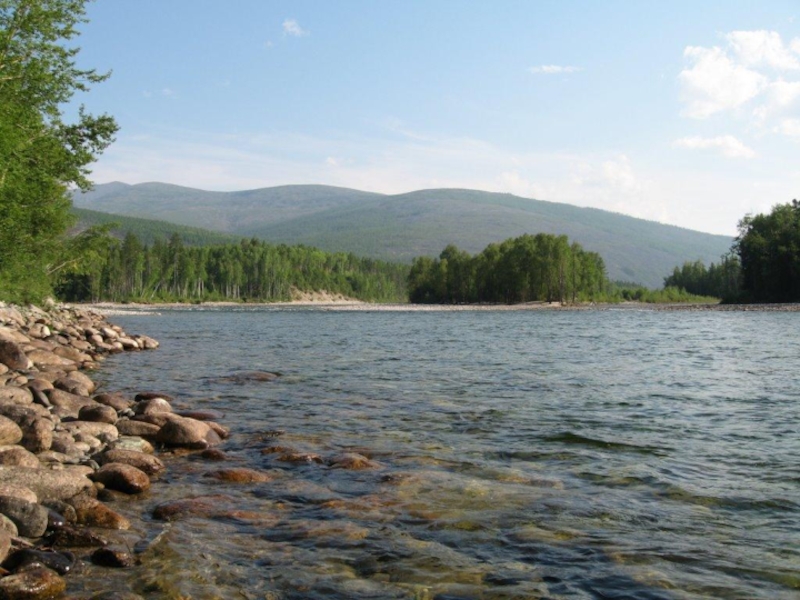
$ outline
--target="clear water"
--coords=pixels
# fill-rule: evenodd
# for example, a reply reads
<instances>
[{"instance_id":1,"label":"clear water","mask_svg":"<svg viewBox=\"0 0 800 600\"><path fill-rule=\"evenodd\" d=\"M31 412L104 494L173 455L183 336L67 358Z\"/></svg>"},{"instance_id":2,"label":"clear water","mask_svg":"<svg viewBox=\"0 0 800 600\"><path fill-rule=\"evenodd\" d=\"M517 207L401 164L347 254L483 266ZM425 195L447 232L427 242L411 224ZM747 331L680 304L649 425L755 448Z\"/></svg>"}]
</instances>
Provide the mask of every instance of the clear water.
<instances>
[{"instance_id":1,"label":"clear water","mask_svg":"<svg viewBox=\"0 0 800 600\"><path fill-rule=\"evenodd\" d=\"M273 482L240 485L215 483L202 474L221 465L192 458L169 459L169 472L145 499L116 506L135 521L132 538L160 536L141 557L141 567L74 580L78 591L128 588L149 598L441 598L787 599L800 597L800 320L798 313L744 313L611 310L565 312L345 312L304 309L162 310L160 316L122 316L111 319L130 331L150 334L162 342L160 350L114 357L97 375L110 389L156 389L176 395L178 406L219 409L233 434L223 447L231 459L222 466L244 466L273 472ZM284 464L262 450L273 443L328 457L353 449L381 464L377 469L349 471L318 464ZM164 524L149 518L153 507L167 499L216 494L217 513ZM237 384L217 380L235 370L271 369L284 374L277 382Z\"/></svg>"}]
</instances>

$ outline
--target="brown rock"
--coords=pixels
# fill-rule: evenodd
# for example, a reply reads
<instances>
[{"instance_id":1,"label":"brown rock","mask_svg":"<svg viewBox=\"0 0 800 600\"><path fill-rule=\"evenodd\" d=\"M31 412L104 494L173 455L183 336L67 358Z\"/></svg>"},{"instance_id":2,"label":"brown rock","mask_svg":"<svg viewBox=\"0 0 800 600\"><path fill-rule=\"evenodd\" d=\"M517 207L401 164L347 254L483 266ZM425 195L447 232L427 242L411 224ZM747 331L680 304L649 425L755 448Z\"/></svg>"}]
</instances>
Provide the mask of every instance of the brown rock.
<instances>
[{"instance_id":1,"label":"brown rock","mask_svg":"<svg viewBox=\"0 0 800 600\"><path fill-rule=\"evenodd\" d=\"M11 445L16 444L22 440L23 433L18 424L7 417L0 415L0 445Z\"/></svg>"},{"instance_id":2,"label":"brown rock","mask_svg":"<svg viewBox=\"0 0 800 600\"><path fill-rule=\"evenodd\" d=\"M128 464L110 462L112 463L107 463L94 473L89 476L92 480L103 484L106 488L122 492L128 494L137 494L148 490L150 486L150 480L146 473L139 469Z\"/></svg>"},{"instance_id":3,"label":"brown rock","mask_svg":"<svg viewBox=\"0 0 800 600\"><path fill-rule=\"evenodd\" d=\"M11 369L18 370L28 370L33 366L33 362L25 353L17 342L6 338L0 338L0 363L4 364Z\"/></svg>"},{"instance_id":4,"label":"brown rock","mask_svg":"<svg viewBox=\"0 0 800 600\"><path fill-rule=\"evenodd\" d=\"M68 346L58 346L52 351L57 355L73 361L77 363L81 363L87 360L91 360L91 357L83 351L79 350L72 343ZM87 343L87 351L90 347Z\"/></svg>"},{"instance_id":5,"label":"brown rock","mask_svg":"<svg viewBox=\"0 0 800 600\"><path fill-rule=\"evenodd\" d=\"M5 466L19 466L33 468L39 468L41 465L37 457L33 453L18 445L4 445L0 447L0 465Z\"/></svg>"},{"instance_id":6,"label":"brown rock","mask_svg":"<svg viewBox=\"0 0 800 600\"><path fill-rule=\"evenodd\" d=\"M200 452L200 456L204 459L212 461L224 461L228 458L224 451L217 448L209 448Z\"/></svg>"},{"instance_id":7,"label":"brown rock","mask_svg":"<svg viewBox=\"0 0 800 600\"><path fill-rule=\"evenodd\" d=\"M12 537L10 533L4 530L0 529L0 563L4 561L8 555L11 548L11 543Z\"/></svg>"},{"instance_id":8,"label":"brown rock","mask_svg":"<svg viewBox=\"0 0 800 600\"><path fill-rule=\"evenodd\" d=\"M98 548L91 556L92 563L99 566L114 568L129 568L135 566L136 562L133 555L125 551L106 548Z\"/></svg>"},{"instance_id":9,"label":"brown rock","mask_svg":"<svg viewBox=\"0 0 800 600\"><path fill-rule=\"evenodd\" d=\"M78 524L93 527L97 527L109 529L126 530L130 528L130 522L124 517L101 502L93 498L86 496L80 496L70 501L75 509Z\"/></svg>"},{"instance_id":10,"label":"brown rock","mask_svg":"<svg viewBox=\"0 0 800 600\"><path fill-rule=\"evenodd\" d=\"M0 467L0 485L7 484L13 484L27 487L35 493L41 502L52 500L65 500L94 489L92 482L83 475L77 473L73 473L66 469L62 470L54 470L39 468L15 467L5 467Z\"/></svg>"},{"instance_id":11,"label":"brown rock","mask_svg":"<svg viewBox=\"0 0 800 600\"><path fill-rule=\"evenodd\" d=\"M58 356L51 351L39 349L35 349L27 353L28 357L36 367L48 366L61 368L67 370L76 370L77 366L74 361Z\"/></svg>"},{"instance_id":12,"label":"brown rock","mask_svg":"<svg viewBox=\"0 0 800 600\"><path fill-rule=\"evenodd\" d=\"M127 450L149 454L153 454L155 450L152 444L147 440L141 437L126 435L127 436L122 436L109 445L113 449Z\"/></svg>"},{"instance_id":13,"label":"brown rock","mask_svg":"<svg viewBox=\"0 0 800 600\"><path fill-rule=\"evenodd\" d=\"M113 408L117 411L123 411L135 404L123 394L119 392L114 393L104 393L95 395L93 399L99 403Z\"/></svg>"},{"instance_id":14,"label":"brown rock","mask_svg":"<svg viewBox=\"0 0 800 600\"><path fill-rule=\"evenodd\" d=\"M210 517L220 511L221 504L232 501L232 497L220 495L211 495L209 496L202 496L167 502L156 507L153 512L154 518L161 520L173 521L181 518L194 516L201 517Z\"/></svg>"},{"instance_id":15,"label":"brown rock","mask_svg":"<svg viewBox=\"0 0 800 600\"><path fill-rule=\"evenodd\" d=\"M62 427L74 436L79 433L83 433L97 438L103 441L108 442L114 441L120 436L116 426L108 423L89 421L70 421L68 422L62 422Z\"/></svg>"},{"instance_id":16,"label":"brown rock","mask_svg":"<svg viewBox=\"0 0 800 600\"><path fill-rule=\"evenodd\" d=\"M194 449L202 449L219 444L221 440L215 432L207 423L188 418L178 417L167 422L159 431L156 437L157 442L170 446L176 446Z\"/></svg>"},{"instance_id":17,"label":"brown rock","mask_svg":"<svg viewBox=\"0 0 800 600\"><path fill-rule=\"evenodd\" d=\"M106 546L108 541L90 530L85 528L77 528L66 526L58 528L54 531L53 535L49 537L50 544L55 547L91 547Z\"/></svg>"},{"instance_id":18,"label":"brown rock","mask_svg":"<svg viewBox=\"0 0 800 600\"><path fill-rule=\"evenodd\" d=\"M37 390L43 392L46 390L54 388L52 382L48 380L43 378L36 377L28 381L27 386L31 390Z\"/></svg>"},{"instance_id":19,"label":"brown rock","mask_svg":"<svg viewBox=\"0 0 800 600\"><path fill-rule=\"evenodd\" d=\"M351 452L349 453L343 453L333 457L329 460L329 464L332 468L336 468L352 470L362 470L380 468L380 464L360 454Z\"/></svg>"},{"instance_id":20,"label":"brown rock","mask_svg":"<svg viewBox=\"0 0 800 600\"><path fill-rule=\"evenodd\" d=\"M220 439L227 439L230 435L230 430L226 427L219 424L213 421L203 421L208 424L211 429L218 435Z\"/></svg>"},{"instance_id":21,"label":"brown rock","mask_svg":"<svg viewBox=\"0 0 800 600\"><path fill-rule=\"evenodd\" d=\"M42 536L46 530L48 522L48 512L46 508L38 504L29 502L20 498L8 496L0 496L0 512L9 518L17 527L19 534L24 537L37 538Z\"/></svg>"},{"instance_id":22,"label":"brown rock","mask_svg":"<svg viewBox=\"0 0 800 600\"><path fill-rule=\"evenodd\" d=\"M7 600L44 600L60 596L66 590L66 581L55 572L45 567L35 567L0 579L0 598Z\"/></svg>"},{"instance_id":23,"label":"brown rock","mask_svg":"<svg viewBox=\"0 0 800 600\"><path fill-rule=\"evenodd\" d=\"M244 468L231 468L229 469L221 469L205 473L204 477L212 478L221 481L229 483L259 483L273 481L273 476L268 473L252 469Z\"/></svg>"},{"instance_id":24,"label":"brown rock","mask_svg":"<svg viewBox=\"0 0 800 600\"><path fill-rule=\"evenodd\" d=\"M0 496L16 498L32 504L38 504L38 499L35 493L28 488L12 484L0 485Z\"/></svg>"},{"instance_id":25,"label":"brown rock","mask_svg":"<svg viewBox=\"0 0 800 600\"><path fill-rule=\"evenodd\" d=\"M79 410L78 419L83 421L87 421L107 423L112 425L116 423L118 419L117 411L110 406L102 405L97 405L95 406L84 406Z\"/></svg>"},{"instance_id":26,"label":"brown rock","mask_svg":"<svg viewBox=\"0 0 800 600\"><path fill-rule=\"evenodd\" d=\"M69 416L77 418L80 410L83 406L88 406L97 405L94 401L87 397L81 396L57 389L45 390L45 392L51 404L60 409Z\"/></svg>"},{"instance_id":27,"label":"brown rock","mask_svg":"<svg viewBox=\"0 0 800 600\"><path fill-rule=\"evenodd\" d=\"M161 398L169 402L174 401L174 398L170 395L160 392L146 391L135 394L135 401L138 402L155 398Z\"/></svg>"},{"instance_id":28,"label":"brown rock","mask_svg":"<svg viewBox=\"0 0 800 600\"><path fill-rule=\"evenodd\" d=\"M23 447L33 453L39 453L51 449L53 438L53 429L54 425L52 421L40 418L35 420L23 429L23 437L20 443Z\"/></svg>"},{"instance_id":29,"label":"brown rock","mask_svg":"<svg viewBox=\"0 0 800 600\"><path fill-rule=\"evenodd\" d=\"M277 459L283 462L296 463L316 463L321 464L324 462L320 454L291 451L293 452L285 452L278 455Z\"/></svg>"},{"instance_id":30,"label":"brown rock","mask_svg":"<svg viewBox=\"0 0 800 600\"><path fill-rule=\"evenodd\" d=\"M147 453L121 449L110 449L94 457L95 460L102 465L109 463L120 463L132 466L149 475L154 475L164 470L165 465L159 458Z\"/></svg>"},{"instance_id":31,"label":"brown rock","mask_svg":"<svg viewBox=\"0 0 800 600\"><path fill-rule=\"evenodd\" d=\"M0 403L9 404L7 403L25 405L31 404L33 400L33 396L30 390L20 387L4 386L6 387L0 387Z\"/></svg>"},{"instance_id":32,"label":"brown rock","mask_svg":"<svg viewBox=\"0 0 800 600\"><path fill-rule=\"evenodd\" d=\"M202 421L215 421L224 418L224 414L218 411L212 410L187 410L185 411L177 411L176 414L183 417L191 418Z\"/></svg>"},{"instance_id":33,"label":"brown rock","mask_svg":"<svg viewBox=\"0 0 800 600\"><path fill-rule=\"evenodd\" d=\"M121 419L117 421L116 426L121 435L132 436L137 436L147 438L154 438L160 429L161 427L158 425L142 421L125 419Z\"/></svg>"},{"instance_id":34,"label":"brown rock","mask_svg":"<svg viewBox=\"0 0 800 600\"><path fill-rule=\"evenodd\" d=\"M133 410L138 415L144 415L156 413L172 413L172 408L169 402L162 398L158 397L156 398L152 398L140 401L136 403Z\"/></svg>"}]
</instances>

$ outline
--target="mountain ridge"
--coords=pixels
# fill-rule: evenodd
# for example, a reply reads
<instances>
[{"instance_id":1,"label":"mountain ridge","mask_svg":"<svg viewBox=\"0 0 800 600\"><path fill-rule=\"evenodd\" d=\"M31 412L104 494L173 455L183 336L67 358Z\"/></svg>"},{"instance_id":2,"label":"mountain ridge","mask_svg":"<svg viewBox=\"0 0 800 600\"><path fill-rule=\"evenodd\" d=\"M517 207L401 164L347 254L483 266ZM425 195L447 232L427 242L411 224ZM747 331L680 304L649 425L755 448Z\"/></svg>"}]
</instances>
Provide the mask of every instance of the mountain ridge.
<instances>
[{"instance_id":1,"label":"mountain ridge","mask_svg":"<svg viewBox=\"0 0 800 600\"><path fill-rule=\"evenodd\" d=\"M456 188L435 188L390 195L316 184L289 185L230 192L215 192L156 182L129 184L117 182L98 185L94 191L74 196L75 206L103 212L165 221L246 237L257 237L277 243L300 243L331 251L349 251L363 256L407 262L417 255L438 255L449 242L471 253L480 252L486 245L526 233L562 234L604 257L610 278L659 287L673 268L688 260L717 261L730 247L733 239L599 209L520 197L513 194Z\"/></svg>"}]
</instances>

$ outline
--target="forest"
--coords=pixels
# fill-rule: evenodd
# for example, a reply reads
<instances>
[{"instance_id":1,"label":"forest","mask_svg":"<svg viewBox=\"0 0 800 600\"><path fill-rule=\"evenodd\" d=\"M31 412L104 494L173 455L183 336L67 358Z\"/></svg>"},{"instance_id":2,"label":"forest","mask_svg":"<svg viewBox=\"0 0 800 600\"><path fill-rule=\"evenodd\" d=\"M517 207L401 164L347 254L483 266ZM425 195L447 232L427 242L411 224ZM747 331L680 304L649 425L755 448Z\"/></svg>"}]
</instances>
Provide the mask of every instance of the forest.
<instances>
[{"instance_id":1,"label":"forest","mask_svg":"<svg viewBox=\"0 0 800 600\"><path fill-rule=\"evenodd\" d=\"M514 303L535 301L568 302L595 300L604 295L608 287L603 260L597 253L585 251L578 243L570 243L567 237L547 234L526 235L489 245L475 257L453 245L448 245L437 259L422 256L414 259L408 279L409 300L413 303Z\"/></svg>"},{"instance_id":2,"label":"forest","mask_svg":"<svg viewBox=\"0 0 800 600\"><path fill-rule=\"evenodd\" d=\"M152 245L143 245L136 235L129 232L121 242L107 234L106 230L93 228L75 238L81 260L62 270L55 287L58 298L69 301L177 301L190 302L213 301L286 301L291 299L293 290L323 290L366 301L383 302L405 300L408 267L342 253L327 253L311 247L276 245L253 239L231 244L204 246L187 246L176 232L167 241L157 238Z\"/></svg>"}]
</instances>

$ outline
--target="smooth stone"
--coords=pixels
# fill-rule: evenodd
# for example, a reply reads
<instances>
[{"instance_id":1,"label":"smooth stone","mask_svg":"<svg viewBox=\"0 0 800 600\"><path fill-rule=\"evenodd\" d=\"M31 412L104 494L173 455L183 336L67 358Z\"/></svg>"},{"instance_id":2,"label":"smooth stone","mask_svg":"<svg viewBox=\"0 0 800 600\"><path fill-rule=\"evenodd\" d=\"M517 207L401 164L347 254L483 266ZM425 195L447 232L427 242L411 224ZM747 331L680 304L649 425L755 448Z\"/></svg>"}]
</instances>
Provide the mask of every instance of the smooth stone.
<instances>
[{"instance_id":1,"label":"smooth stone","mask_svg":"<svg viewBox=\"0 0 800 600\"><path fill-rule=\"evenodd\" d=\"M69 456L77 456L82 453L77 447L73 437L69 432L63 431L58 432L54 432L50 450L62 454Z\"/></svg>"},{"instance_id":2,"label":"smooth stone","mask_svg":"<svg viewBox=\"0 0 800 600\"><path fill-rule=\"evenodd\" d=\"M15 387L7 386L5 387L0 387L0 403L7 403L25 405L30 405L33 401L33 395L30 390L20 387ZM29 381L27 385L31 385Z\"/></svg>"},{"instance_id":3,"label":"smooth stone","mask_svg":"<svg viewBox=\"0 0 800 600\"><path fill-rule=\"evenodd\" d=\"M45 390L48 399L53 406L61 409L61 414L77 418L79 412L82 407L95 405L96 403L89 398L67 392L57 389Z\"/></svg>"},{"instance_id":4,"label":"smooth stone","mask_svg":"<svg viewBox=\"0 0 800 600\"><path fill-rule=\"evenodd\" d=\"M160 520L171 521L187 517L209 517L220 511L220 505L224 502L229 502L233 500L231 497L222 495L209 495L170 501L162 504L156 507L153 512L153 517Z\"/></svg>"},{"instance_id":5,"label":"smooth stone","mask_svg":"<svg viewBox=\"0 0 800 600\"><path fill-rule=\"evenodd\" d=\"M335 456L328 460L328 464L333 468L337 468L351 470L363 470L380 468L380 464L360 454L350 452L352 453L343 453Z\"/></svg>"},{"instance_id":6,"label":"smooth stone","mask_svg":"<svg viewBox=\"0 0 800 600\"><path fill-rule=\"evenodd\" d=\"M148 475L141 470L128 464L112 462L105 465L88 477L94 481L102 483L106 488L122 492L128 494L137 494L145 491L150 488L150 481Z\"/></svg>"},{"instance_id":7,"label":"smooth stone","mask_svg":"<svg viewBox=\"0 0 800 600\"><path fill-rule=\"evenodd\" d=\"M116 393L104 393L95 395L93 399L97 402L103 405L109 406L117 411L122 411L133 406L134 402L127 398L124 394L118 392Z\"/></svg>"},{"instance_id":8,"label":"smooth stone","mask_svg":"<svg viewBox=\"0 0 800 600\"><path fill-rule=\"evenodd\" d=\"M0 470L0 485L9 484L19 485L31 489L37 496L40 502L51 500L65 500L94 489L93 484L84 475L66 470L55 470L38 468L16 467L8 467L2 466Z\"/></svg>"},{"instance_id":9,"label":"smooth stone","mask_svg":"<svg viewBox=\"0 0 800 600\"><path fill-rule=\"evenodd\" d=\"M134 398L136 402L138 402L155 398L161 398L169 402L173 402L175 398L171 396L171 395L159 392L147 391L136 393Z\"/></svg>"},{"instance_id":10,"label":"smooth stone","mask_svg":"<svg viewBox=\"0 0 800 600\"><path fill-rule=\"evenodd\" d=\"M14 445L21 441L23 436L23 432L18 424L6 416L0 415L0 445Z\"/></svg>"},{"instance_id":11,"label":"smooth stone","mask_svg":"<svg viewBox=\"0 0 800 600\"><path fill-rule=\"evenodd\" d=\"M39 460L36 455L19 445L4 445L0 447L0 465L5 466L19 466L33 468L38 468L41 466Z\"/></svg>"},{"instance_id":12,"label":"smooth stone","mask_svg":"<svg viewBox=\"0 0 800 600\"><path fill-rule=\"evenodd\" d=\"M201 458L212 461L224 461L228 459L227 454L223 451L217 448L208 448L200 453Z\"/></svg>"},{"instance_id":13,"label":"smooth stone","mask_svg":"<svg viewBox=\"0 0 800 600\"><path fill-rule=\"evenodd\" d=\"M75 555L70 552L45 551L29 548L18 550L10 555L3 564L3 568L13 572L17 572L32 564L42 565L54 571L60 575L64 575L70 572L74 567L77 561Z\"/></svg>"},{"instance_id":14,"label":"smooth stone","mask_svg":"<svg viewBox=\"0 0 800 600\"><path fill-rule=\"evenodd\" d=\"M126 419L121 419L117 421L116 426L121 436L122 435L155 438L155 437L162 426L142 421Z\"/></svg>"},{"instance_id":15,"label":"smooth stone","mask_svg":"<svg viewBox=\"0 0 800 600\"><path fill-rule=\"evenodd\" d=\"M63 368L69 370L73 370L77 369L76 362L59 356L51 351L40 349L35 349L28 352L27 353L28 358L32 361L34 365L38 367L45 366Z\"/></svg>"},{"instance_id":16,"label":"smooth stone","mask_svg":"<svg viewBox=\"0 0 800 600\"><path fill-rule=\"evenodd\" d=\"M79 410L78 419L83 421L87 421L107 423L112 425L116 423L118 419L117 411L112 407L104 405L98 405L96 406L84 406Z\"/></svg>"},{"instance_id":17,"label":"smooth stone","mask_svg":"<svg viewBox=\"0 0 800 600\"><path fill-rule=\"evenodd\" d=\"M12 420L23 429L31 424L38 419L43 419L52 421L53 417L46 407L38 404L23 405L11 404L0 404L0 415L4 416Z\"/></svg>"},{"instance_id":18,"label":"smooth stone","mask_svg":"<svg viewBox=\"0 0 800 600\"><path fill-rule=\"evenodd\" d=\"M84 495L71 499L70 501L75 510L78 524L92 527L96 527L108 529L125 530L129 529L131 525L127 519L101 502L94 498Z\"/></svg>"},{"instance_id":19,"label":"smooth stone","mask_svg":"<svg viewBox=\"0 0 800 600\"><path fill-rule=\"evenodd\" d=\"M63 527L67 524L66 518L49 507L45 507L48 511L48 530L54 530Z\"/></svg>"},{"instance_id":20,"label":"smooth stone","mask_svg":"<svg viewBox=\"0 0 800 600\"><path fill-rule=\"evenodd\" d=\"M128 552L120 550L116 550L109 548L98 548L91 556L92 563L99 566L114 568L129 568L135 566L136 562L135 558Z\"/></svg>"},{"instance_id":21,"label":"smooth stone","mask_svg":"<svg viewBox=\"0 0 800 600\"><path fill-rule=\"evenodd\" d=\"M70 422L62 422L62 427L67 431L75 435L78 433L84 433L95 437L107 443L115 440L119 437L119 433L115 425L107 423L88 421L72 421Z\"/></svg>"},{"instance_id":22,"label":"smooth stone","mask_svg":"<svg viewBox=\"0 0 800 600\"><path fill-rule=\"evenodd\" d=\"M53 429L54 425L52 421L48 419L36 419L33 423L23 428L23 437L20 443L23 447L33 453L39 453L51 449L53 438Z\"/></svg>"},{"instance_id":23,"label":"smooth stone","mask_svg":"<svg viewBox=\"0 0 800 600\"><path fill-rule=\"evenodd\" d=\"M278 455L277 459L280 461L298 464L307 463L314 463L321 464L325 462L320 455L315 453L295 452L285 452Z\"/></svg>"},{"instance_id":24,"label":"smooth stone","mask_svg":"<svg viewBox=\"0 0 800 600\"><path fill-rule=\"evenodd\" d=\"M227 439L230 435L230 429L217 423L213 421L202 421L208 424L215 433L222 439Z\"/></svg>"},{"instance_id":25,"label":"smooth stone","mask_svg":"<svg viewBox=\"0 0 800 600\"><path fill-rule=\"evenodd\" d=\"M0 563L4 561L7 557L11 549L12 536L10 532L0 529Z\"/></svg>"},{"instance_id":26,"label":"smooth stone","mask_svg":"<svg viewBox=\"0 0 800 600\"><path fill-rule=\"evenodd\" d=\"M108 541L87 528L78 528L67 526L56 529L48 539L49 543L55 547L66 547L75 548L98 547L108 545Z\"/></svg>"},{"instance_id":27,"label":"smooth stone","mask_svg":"<svg viewBox=\"0 0 800 600\"><path fill-rule=\"evenodd\" d=\"M89 600L146 600L141 596L131 592L119 591L104 591L91 596Z\"/></svg>"},{"instance_id":28,"label":"smooth stone","mask_svg":"<svg viewBox=\"0 0 800 600\"><path fill-rule=\"evenodd\" d=\"M46 508L38 504L28 502L19 498L6 496L0 496L0 512L8 517L17 527L20 536L32 538L37 538L42 536L45 532L47 528L48 518L48 513Z\"/></svg>"},{"instance_id":29,"label":"smooth stone","mask_svg":"<svg viewBox=\"0 0 800 600\"><path fill-rule=\"evenodd\" d=\"M172 407L168 401L159 397L138 401L133 409L135 414L140 415L158 413L172 413Z\"/></svg>"},{"instance_id":30,"label":"smooth stone","mask_svg":"<svg viewBox=\"0 0 800 600\"><path fill-rule=\"evenodd\" d=\"M0 497L13 497L34 504L38 504L38 498L34 492L27 487L11 484L0 485Z\"/></svg>"},{"instance_id":31,"label":"smooth stone","mask_svg":"<svg viewBox=\"0 0 800 600\"><path fill-rule=\"evenodd\" d=\"M4 364L11 369L18 370L28 370L34 365L29 356L27 356L18 342L8 338L0 337L0 363Z\"/></svg>"},{"instance_id":32,"label":"smooth stone","mask_svg":"<svg viewBox=\"0 0 800 600\"><path fill-rule=\"evenodd\" d=\"M154 475L164 470L165 466L163 462L155 456L146 453L127 450L116 448L112 448L93 457L102 465L109 463L120 463L132 466L142 471L148 475Z\"/></svg>"},{"instance_id":33,"label":"smooth stone","mask_svg":"<svg viewBox=\"0 0 800 600\"><path fill-rule=\"evenodd\" d=\"M19 533L17 528L13 521L6 516L0 513L0 531L7 532L10 536L14 537L18 537Z\"/></svg>"},{"instance_id":34,"label":"smooth stone","mask_svg":"<svg viewBox=\"0 0 800 600\"><path fill-rule=\"evenodd\" d=\"M57 597L65 592L66 586L65 580L55 572L45 567L38 567L5 577L0 580L0 597L4 600L44 600Z\"/></svg>"},{"instance_id":35,"label":"smooth stone","mask_svg":"<svg viewBox=\"0 0 800 600\"><path fill-rule=\"evenodd\" d=\"M221 439L217 434L207 423L187 418L179 417L169 421L161 428L156 436L156 441L169 446L178 446L193 449L203 449L221 443Z\"/></svg>"},{"instance_id":36,"label":"smooth stone","mask_svg":"<svg viewBox=\"0 0 800 600\"><path fill-rule=\"evenodd\" d=\"M36 377L29 380L26 385L27 385L28 389L33 390L44 391L50 389L54 389L52 382L47 379L43 378Z\"/></svg>"},{"instance_id":37,"label":"smooth stone","mask_svg":"<svg viewBox=\"0 0 800 600\"><path fill-rule=\"evenodd\" d=\"M184 411L178 411L175 413L179 416L190 418L202 421L214 421L224 419L224 414L218 411L212 410L186 410Z\"/></svg>"},{"instance_id":38,"label":"smooth stone","mask_svg":"<svg viewBox=\"0 0 800 600\"><path fill-rule=\"evenodd\" d=\"M223 482L232 483L259 483L272 481L275 478L269 473L247 468L232 468L228 469L222 469L206 472L203 477L212 478Z\"/></svg>"},{"instance_id":39,"label":"smooth stone","mask_svg":"<svg viewBox=\"0 0 800 600\"><path fill-rule=\"evenodd\" d=\"M58 500L50 500L42 503L47 509L60 515L69 524L75 524L77 521L77 516L74 507L66 502Z\"/></svg>"},{"instance_id":40,"label":"smooth stone","mask_svg":"<svg viewBox=\"0 0 800 600\"><path fill-rule=\"evenodd\" d=\"M111 449L127 450L149 454L154 454L155 450L152 444L147 439L137 436L125 435L127 436L122 436L110 444L109 445Z\"/></svg>"}]
</instances>

